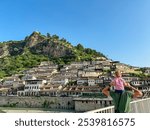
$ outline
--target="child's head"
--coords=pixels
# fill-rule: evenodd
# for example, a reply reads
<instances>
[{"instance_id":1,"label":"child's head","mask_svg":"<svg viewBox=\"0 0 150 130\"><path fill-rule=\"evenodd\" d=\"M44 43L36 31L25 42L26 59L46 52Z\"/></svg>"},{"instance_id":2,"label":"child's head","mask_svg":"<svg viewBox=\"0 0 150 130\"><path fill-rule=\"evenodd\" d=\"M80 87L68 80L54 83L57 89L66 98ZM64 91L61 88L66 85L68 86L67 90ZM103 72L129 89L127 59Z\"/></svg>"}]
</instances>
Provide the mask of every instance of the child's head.
<instances>
[{"instance_id":1,"label":"child's head","mask_svg":"<svg viewBox=\"0 0 150 130\"><path fill-rule=\"evenodd\" d=\"M115 73L116 78L117 77L121 77L122 75L120 70L116 70Z\"/></svg>"}]
</instances>

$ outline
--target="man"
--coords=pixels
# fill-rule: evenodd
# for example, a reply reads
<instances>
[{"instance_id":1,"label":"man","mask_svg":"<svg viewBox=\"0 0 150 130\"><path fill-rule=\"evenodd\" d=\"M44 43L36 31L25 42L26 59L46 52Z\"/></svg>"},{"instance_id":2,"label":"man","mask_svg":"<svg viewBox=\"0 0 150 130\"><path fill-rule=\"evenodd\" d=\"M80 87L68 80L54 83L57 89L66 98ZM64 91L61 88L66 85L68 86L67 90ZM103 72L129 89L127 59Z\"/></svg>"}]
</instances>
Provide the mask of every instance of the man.
<instances>
[{"instance_id":1,"label":"man","mask_svg":"<svg viewBox=\"0 0 150 130\"><path fill-rule=\"evenodd\" d=\"M127 90L125 90L121 93L119 93L114 90L112 90L110 86L108 86L102 90L102 94L103 93L107 96L111 96L113 100L115 108L115 113L126 113L130 112L130 103L132 98L141 97L142 97L143 93L142 95L142 92L137 89L133 87L128 84L127 85L125 88L129 89Z\"/></svg>"}]
</instances>

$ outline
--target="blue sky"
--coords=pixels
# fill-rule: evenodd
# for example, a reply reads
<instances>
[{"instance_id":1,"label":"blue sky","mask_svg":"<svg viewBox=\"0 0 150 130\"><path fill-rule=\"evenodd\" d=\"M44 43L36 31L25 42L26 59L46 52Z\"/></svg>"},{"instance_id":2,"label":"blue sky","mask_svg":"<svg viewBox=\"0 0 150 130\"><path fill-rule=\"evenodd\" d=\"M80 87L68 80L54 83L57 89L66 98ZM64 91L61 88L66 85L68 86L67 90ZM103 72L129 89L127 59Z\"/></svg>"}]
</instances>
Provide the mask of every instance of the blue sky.
<instances>
[{"instance_id":1,"label":"blue sky","mask_svg":"<svg viewBox=\"0 0 150 130\"><path fill-rule=\"evenodd\" d=\"M135 66L139 66L143 67L145 66L150 67L150 0L0 0L0 41L17 40L21 40L25 38L25 36L30 35L34 31L40 31L41 33L46 35L48 31L51 35L56 34L60 36L60 38L64 37L66 39L74 45L80 43L89 48L95 49L101 52L107 56L111 59Z\"/></svg>"}]
</instances>

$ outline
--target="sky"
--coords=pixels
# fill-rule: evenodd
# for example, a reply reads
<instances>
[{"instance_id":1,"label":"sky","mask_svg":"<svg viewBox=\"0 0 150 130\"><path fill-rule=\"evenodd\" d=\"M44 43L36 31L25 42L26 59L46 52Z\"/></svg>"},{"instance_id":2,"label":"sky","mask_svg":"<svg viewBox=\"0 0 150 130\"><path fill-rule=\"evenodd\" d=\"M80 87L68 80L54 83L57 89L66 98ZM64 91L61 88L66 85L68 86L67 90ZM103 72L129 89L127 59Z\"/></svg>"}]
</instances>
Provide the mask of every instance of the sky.
<instances>
[{"instance_id":1,"label":"sky","mask_svg":"<svg viewBox=\"0 0 150 130\"><path fill-rule=\"evenodd\" d=\"M12 40L23 40L25 37L30 35L34 31L38 31L45 35L49 33L52 35L57 34L60 38L64 38L75 46L80 43L87 48L91 48L103 53L105 55L110 59L119 61L133 66L146 67L150 67L150 0L0 0L0 42Z\"/></svg>"}]
</instances>

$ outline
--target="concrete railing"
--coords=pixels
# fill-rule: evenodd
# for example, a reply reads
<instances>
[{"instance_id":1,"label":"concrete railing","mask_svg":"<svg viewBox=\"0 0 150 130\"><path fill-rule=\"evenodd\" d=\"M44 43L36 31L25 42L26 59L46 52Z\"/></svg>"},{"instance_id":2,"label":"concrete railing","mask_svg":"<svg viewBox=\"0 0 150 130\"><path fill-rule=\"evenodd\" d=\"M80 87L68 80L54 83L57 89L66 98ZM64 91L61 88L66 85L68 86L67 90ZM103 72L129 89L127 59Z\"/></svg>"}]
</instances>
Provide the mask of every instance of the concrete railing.
<instances>
[{"instance_id":1,"label":"concrete railing","mask_svg":"<svg viewBox=\"0 0 150 130\"><path fill-rule=\"evenodd\" d=\"M131 102L131 113L150 113L150 98L144 98L146 99L136 100Z\"/></svg>"},{"instance_id":2,"label":"concrete railing","mask_svg":"<svg viewBox=\"0 0 150 130\"><path fill-rule=\"evenodd\" d=\"M131 107L131 113L150 113L150 98L145 98L147 99L141 99L133 101L130 103ZM88 111L85 113L114 113L114 106L110 106L108 107L107 107L99 109Z\"/></svg>"}]
</instances>

